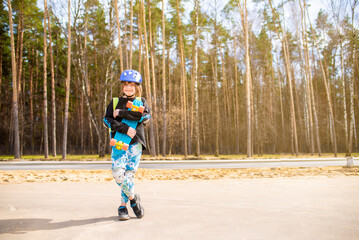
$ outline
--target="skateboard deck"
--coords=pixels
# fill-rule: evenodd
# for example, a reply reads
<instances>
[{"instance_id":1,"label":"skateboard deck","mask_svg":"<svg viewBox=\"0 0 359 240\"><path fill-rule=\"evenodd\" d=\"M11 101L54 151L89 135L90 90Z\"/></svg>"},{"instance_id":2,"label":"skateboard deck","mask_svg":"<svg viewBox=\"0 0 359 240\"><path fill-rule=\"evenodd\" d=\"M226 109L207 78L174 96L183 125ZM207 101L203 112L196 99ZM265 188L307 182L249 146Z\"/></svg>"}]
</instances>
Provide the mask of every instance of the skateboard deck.
<instances>
[{"instance_id":1,"label":"skateboard deck","mask_svg":"<svg viewBox=\"0 0 359 240\"><path fill-rule=\"evenodd\" d=\"M131 137L126 134L122 133L116 132L114 138L111 139L110 144L112 147L113 154L117 155L122 153L128 150L129 145L132 139ZM128 109L128 111L132 111L139 112L143 113L144 110L143 103L140 99L141 98L136 98L133 102L129 101L128 102L126 106ZM140 121L135 121L124 119L121 122L126 124L130 127L136 129L139 122L143 120L143 116Z\"/></svg>"}]
</instances>

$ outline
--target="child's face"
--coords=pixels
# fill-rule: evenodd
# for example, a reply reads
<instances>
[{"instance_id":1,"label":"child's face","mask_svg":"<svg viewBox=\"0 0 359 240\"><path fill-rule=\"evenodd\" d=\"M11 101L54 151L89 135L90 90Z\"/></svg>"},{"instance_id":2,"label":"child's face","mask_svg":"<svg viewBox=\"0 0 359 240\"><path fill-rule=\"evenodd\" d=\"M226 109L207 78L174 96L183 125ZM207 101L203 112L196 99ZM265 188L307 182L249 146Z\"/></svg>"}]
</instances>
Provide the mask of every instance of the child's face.
<instances>
[{"instance_id":1,"label":"child's face","mask_svg":"<svg viewBox=\"0 0 359 240\"><path fill-rule=\"evenodd\" d=\"M136 90L136 86L135 88L136 84L133 82L126 82L124 86L123 92L126 94L124 95L131 96L135 95Z\"/></svg>"}]
</instances>

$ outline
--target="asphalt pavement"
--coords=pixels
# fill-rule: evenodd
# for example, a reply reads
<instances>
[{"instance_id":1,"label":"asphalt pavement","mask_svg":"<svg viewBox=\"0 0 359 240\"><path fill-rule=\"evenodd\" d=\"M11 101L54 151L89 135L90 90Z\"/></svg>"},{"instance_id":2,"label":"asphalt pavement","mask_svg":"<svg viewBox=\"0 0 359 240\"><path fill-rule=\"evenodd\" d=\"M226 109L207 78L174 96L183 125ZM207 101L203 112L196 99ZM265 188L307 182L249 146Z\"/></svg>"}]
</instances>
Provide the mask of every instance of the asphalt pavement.
<instances>
[{"instance_id":1,"label":"asphalt pavement","mask_svg":"<svg viewBox=\"0 0 359 240\"><path fill-rule=\"evenodd\" d=\"M304 159L296 158L289 159L255 159L233 160L199 160L167 161L163 160L157 161L141 161L139 167L149 169L198 169L221 168L233 169L236 168L256 168L289 167L314 167L337 166L346 166L347 162L345 158L302 158ZM109 169L111 166L110 161L13 161L9 162L0 162L0 170L46 170L69 169ZM353 165L359 165L359 158L353 158Z\"/></svg>"},{"instance_id":2,"label":"asphalt pavement","mask_svg":"<svg viewBox=\"0 0 359 240\"><path fill-rule=\"evenodd\" d=\"M359 239L359 177L338 177L334 178L322 177L302 178L288 178L200 181L196 180L174 181L136 181L136 192L140 194L145 211L144 219L137 219L130 209L131 220L123 222L118 221L117 208L120 202L120 191L115 182L93 183L36 183L0 185L0 240L73 239L77 240L102 239L174 239L302 239L345 239Z\"/></svg>"}]
</instances>

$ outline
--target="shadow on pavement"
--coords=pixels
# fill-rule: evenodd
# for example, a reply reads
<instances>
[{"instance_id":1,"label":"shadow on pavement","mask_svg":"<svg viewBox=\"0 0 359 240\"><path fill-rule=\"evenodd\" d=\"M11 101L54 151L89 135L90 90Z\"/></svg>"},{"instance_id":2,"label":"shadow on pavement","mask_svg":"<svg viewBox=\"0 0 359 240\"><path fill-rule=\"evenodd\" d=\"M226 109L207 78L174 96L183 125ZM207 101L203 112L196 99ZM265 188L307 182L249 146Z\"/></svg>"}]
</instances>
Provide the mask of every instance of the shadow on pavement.
<instances>
[{"instance_id":1,"label":"shadow on pavement","mask_svg":"<svg viewBox=\"0 0 359 240\"><path fill-rule=\"evenodd\" d=\"M52 219L8 219L0 220L0 234L8 233L15 234L23 234L30 231L45 230L50 230L66 228L71 227L97 223L109 221L119 221L117 216L110 216L112 217L98 218L87 219L79 220L71 220L51 223Z\"/></svg>"}]
</instances>

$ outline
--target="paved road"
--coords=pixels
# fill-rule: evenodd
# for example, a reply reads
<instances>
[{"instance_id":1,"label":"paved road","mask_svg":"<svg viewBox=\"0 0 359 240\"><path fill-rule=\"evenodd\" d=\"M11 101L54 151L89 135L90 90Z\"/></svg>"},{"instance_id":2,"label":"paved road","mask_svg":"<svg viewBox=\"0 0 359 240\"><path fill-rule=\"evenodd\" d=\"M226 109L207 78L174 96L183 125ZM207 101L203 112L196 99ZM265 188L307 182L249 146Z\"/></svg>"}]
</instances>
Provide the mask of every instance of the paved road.
<instances>
[{"instance_id":1,"label":"paved road","mask_svg":"<svg viewBox=\"0 0 359 240\"><path fill-rule=\"evenodd\" d=\"M266 161L259 161L253 160L255 161L239 161L217 162L205 162L197 163L199 162L183 163L176 163L164 164L158 163L144 164L140 164L140 167L146 168L157 169L197 169L220 168L227 168L231 169L236 168L258 168L281 167L310 167L333 166L343 166L347 164L345 160L335 161L331 160L327 161L312 161L308 160L300 161L302 160L296 161L291 160L287 161L270 160ZM357 165L359 164L359 160L355 160L353 164Z\"/></svg>"},{"instance_id":2,"label":"paved road","mask_svg":"<svg viewBox=\"0 0 359 240\"><path fill-rule=\"evenodd\" d=\"M139 168L156 169L191 169L226 168L243 168L280 167L284 166L289 167L310 167L333 166L345 166L347 163L345 158L324 158L318 159L274 159L252 160L203 160L181 161L141 161ZM60 161L56 162L52 161L44 162L46 161L37 161L27 162L23 161L21 162L0 162L0 170L45 170L68 169L109 169L111 165L109 161L90 162L78 161ZM359 158L355 158L354 165L359 165Z\"/></svg>"},{"instance_id":3,"label":"paved road","mask_svg":"<svg viewBox=\"0 0 359 240\"><path fill-rule=\"evenodd\" d=\"M119 204L120 194L119 188L114 182L96 183L35 183L0 185L0 240L32 240L45 239L60 240L64 239L85 240L94 239L98 240L125 239L137 240L156 239L204 239L208 240L227 239L289 239L346 240L359 239L359 177L341 177L337 178L315 177L307 178L242 179L238 180L203 181L188 180L184 181L136 181L136 191L141 194L143 206L145 207L145 216L142 220L134 218L134 214L130 210L131 220L124 222L117 221L117 208Z\"/></svg>"}]
</instances>

